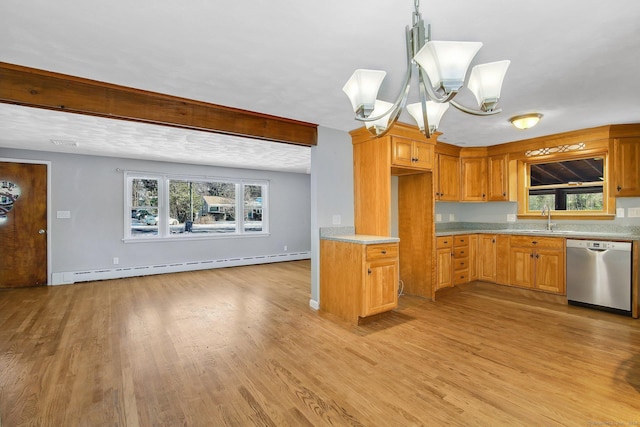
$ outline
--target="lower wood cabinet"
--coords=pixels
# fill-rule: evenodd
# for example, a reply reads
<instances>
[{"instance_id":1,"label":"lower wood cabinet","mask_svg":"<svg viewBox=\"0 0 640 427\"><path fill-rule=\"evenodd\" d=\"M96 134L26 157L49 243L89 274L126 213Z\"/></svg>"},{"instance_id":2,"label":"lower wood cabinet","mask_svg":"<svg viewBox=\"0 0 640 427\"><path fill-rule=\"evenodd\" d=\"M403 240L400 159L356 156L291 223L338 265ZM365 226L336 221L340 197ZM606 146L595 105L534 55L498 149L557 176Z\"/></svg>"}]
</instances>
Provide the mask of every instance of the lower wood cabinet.
<instances>
[{"instance_id":1,"label":"lower wood cabinet","mask_svg":"<svg viewBox=\"0 0 640 427\"><path fill-rule=\"evenodd\" d=\"M501 234L440 235L436 240L436 281L435 290L477 280L566 295L565 269L565 238Z\"/></svg>"},{"instance_id":2,"label":"lower wood cabinet","mask_svg":"<svg viewBox=\"0 0 640 427\"><path fill-rule=\"evenodd\" d=\"M398 243L380 243L368 244L360 242L351 242L322 239L320 245L320 310L331 313L344 320L357 324L360 319L397 308L398 296Z\"/></svg>"},{"instance_id":3,"label":"lower wood cabinet","mask_svg":"<svg viewBox=\"0 0 640 427\"><path fill-rule=\"evenodd\" d=\"M434 292L439 289L467 283L471 280L472 273L476 271L475 262L475 250L478 241L474 240L474 252L471 248L471 235L451 235L449 236L441 236L436 238L436 283Z\"/></svg>"},{"instance_id":4,"label":"lower wood cabinet","mask_svg":"<svg viewBox=\"0 0 640 427\"><path fill-rule=\"evenodd\" d=\"M510 236L509 272L511 285L539 290L563 295L566 293L565 286L565 238L526 236Z\"/></svg>"}]
</instances>

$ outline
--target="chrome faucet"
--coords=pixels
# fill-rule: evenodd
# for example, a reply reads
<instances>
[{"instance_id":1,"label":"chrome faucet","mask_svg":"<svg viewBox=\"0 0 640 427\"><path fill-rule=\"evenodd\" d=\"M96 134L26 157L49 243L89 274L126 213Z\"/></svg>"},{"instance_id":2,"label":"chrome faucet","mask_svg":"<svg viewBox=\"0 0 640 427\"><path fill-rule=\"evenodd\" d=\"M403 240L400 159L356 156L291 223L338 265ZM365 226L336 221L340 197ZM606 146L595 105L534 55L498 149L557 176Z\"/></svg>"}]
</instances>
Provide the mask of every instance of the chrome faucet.
<instances>
[{"instance_id":1,"label":"chrome faucet","mask_svg":"<svg viewBox=\"0 0 640 427\"><path fill-rule=\"evenodd\" d=\"M547 215L547 223L546 230L548 231L552 231L555 224L551 223L551 210L549 206L545 204L543 207L541 214L542 216Z\"/></svg>"}]
</instances>

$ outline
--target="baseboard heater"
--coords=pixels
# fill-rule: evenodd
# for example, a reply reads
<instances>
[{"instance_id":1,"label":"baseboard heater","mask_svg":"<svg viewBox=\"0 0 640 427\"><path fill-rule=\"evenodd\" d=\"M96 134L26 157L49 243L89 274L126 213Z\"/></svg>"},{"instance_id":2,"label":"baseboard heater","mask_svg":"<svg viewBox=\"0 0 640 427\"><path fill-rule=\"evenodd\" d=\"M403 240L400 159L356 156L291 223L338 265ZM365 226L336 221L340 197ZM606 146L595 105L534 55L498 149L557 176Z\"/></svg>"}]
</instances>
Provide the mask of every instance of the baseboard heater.
<instances>
[{"instance_id":1,"label":"baseboard heater","mask_svg":"<svg viewBox=\"0 0 640 427\"><path fill-rule=\"evenodd\" d=\"M310 259L312 255L308 252L301 252L267 255L260 256L238 257L222 259L177 263L170 263L147 266L127 267L93 270L65 272L52 273L51 281L51 285L63 285L81 282L123 278L150 275L183 272L218 268L253 265L297 260Z\"/></svg>"}]
</instances>

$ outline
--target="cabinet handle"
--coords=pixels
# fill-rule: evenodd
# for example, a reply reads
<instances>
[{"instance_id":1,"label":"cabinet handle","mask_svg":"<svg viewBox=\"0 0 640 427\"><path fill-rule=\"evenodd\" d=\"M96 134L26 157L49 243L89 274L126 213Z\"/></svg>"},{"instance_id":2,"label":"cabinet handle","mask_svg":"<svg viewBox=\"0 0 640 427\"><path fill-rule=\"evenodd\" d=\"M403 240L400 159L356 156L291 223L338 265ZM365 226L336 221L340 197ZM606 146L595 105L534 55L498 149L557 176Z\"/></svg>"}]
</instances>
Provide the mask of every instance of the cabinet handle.
<instances>
[{"instance_id":1,"label":"cabinet handle","mask_svg":"<svg viewBox=\"0 0 640 427\"><path fill-rule=\"evenodd\" d=\"M539 259L540 255L536 253L535 258L538 259Z\"/></svg>"},{"instance_id":2,"label":"cabinet handle","mask_svg":"<svg viewBox=\"0 0 640 427\"><path fill-rule=\"evenodd\" d=\"M372 273L372 271L369 267L368 271L368 275L371 275Z\"/></svg>"},{"instance_id":3,"label":"cabinet handle","mask_svg":"<svg viewBox=\"0 0 640 427\"><path fill-rule=\"evenodd\" d=\"M496 242L496 240L494 239L492 239L492 243L495 244Z\"/></svg>"},{"instance_id":4,"label":"cabinet handle","mask_svg":"<svg viewBox=\"0 0 640 427\"><path fill-rule=\"evenodd\" d=\"M482 196L483 199L487 196L483 193Z\"/></svg>"},{"instance_id":5,"label":"cabinet handle","mask_svg":"<svg viewBox=\"0 0 640 427\"><path fill-rule=\"evenodd\" d=\"M460 251L460 254L464 254L464 251Z\"/></svg>"},{"instance_id":6,"label":"cabinet handle","mask_svg":"<svg viewBox=\"0 0 640 427\"><path fill-rule=\"evenodd\" d=\"M382 254L384 255L388 252L386 250L382 250L381 253Z\"/></svg>"},{"instance_id":7,"label":"cabinet handle","mask_svg":"<svg viewBox=\"0 0 640 427\"><path fill-rule=\"evenodd\" d=\"M503 197L506 197L507 193L506 195L506 192L504 192L502 193Z\"/></svg>"},{"instance_id":8,"label":"cabinet handle","mask_svg":"<svg viewBox=\"0 0 640 427\"><path fill-rule=\"evenodd\" d=\"M530 258L533 258L534 257L533 253L530 253Z\"/></svg>"},{"instance_id":9,"label":"cabinet handle","mask_svg":"<svg viewBox=\"0 0 640 427\"><path fill-rule=\"evenodd\" d=\"M538 242L536 241L532 241L532 244L536 245Z\"/></svg>"},{"instance_id":10,"label":"cabinet handle","mask_svg":"<svg viewBox=\"0 0 640 427\"><path fill-rule=\"evenodd\" d=\"M617 187L617 191L620 192L622 188L619 184Z\"/></svg>"},{"instance_id":11,"label":"cabinet handle","mask_svg":"<svg viewBox=\"0 0 640 427\"><path fill-rule=\"evenodd\" d=\"M461 265L465 265L465 263L463 262L461 262Z\"/></svg>"}]
</instances>

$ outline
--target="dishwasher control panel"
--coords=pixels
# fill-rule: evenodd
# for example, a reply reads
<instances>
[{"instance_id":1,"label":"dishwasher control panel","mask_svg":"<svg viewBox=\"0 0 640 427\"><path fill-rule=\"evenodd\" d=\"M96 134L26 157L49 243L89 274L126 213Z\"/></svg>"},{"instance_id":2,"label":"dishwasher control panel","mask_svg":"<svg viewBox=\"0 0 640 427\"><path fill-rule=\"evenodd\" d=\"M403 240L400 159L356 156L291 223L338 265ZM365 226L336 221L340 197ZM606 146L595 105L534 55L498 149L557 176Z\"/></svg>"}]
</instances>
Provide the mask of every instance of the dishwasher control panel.
<instances>
[{"instance_id":1,"label":"dishwasher control panel","mask_svg":"<svg viewBox=\"0 0 640 427\"><path fill-rule=\"evenodd\" d=\"M566 244L567 248L583 248L599 250L614 250L631 251L631 243L629 242L596 241L567 239Z\"/></svg>"}]
</instances>

